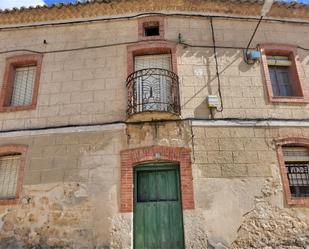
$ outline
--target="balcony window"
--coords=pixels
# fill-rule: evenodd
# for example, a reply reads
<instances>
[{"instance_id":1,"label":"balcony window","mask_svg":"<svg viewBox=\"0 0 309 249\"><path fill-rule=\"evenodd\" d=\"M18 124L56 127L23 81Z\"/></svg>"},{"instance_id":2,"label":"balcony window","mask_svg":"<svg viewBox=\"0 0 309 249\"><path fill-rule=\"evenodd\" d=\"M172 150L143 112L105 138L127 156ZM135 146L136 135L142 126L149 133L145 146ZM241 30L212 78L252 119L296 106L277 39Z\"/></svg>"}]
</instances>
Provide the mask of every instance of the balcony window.
<instances>
[{"instance_id":1,"label":"balcony window","mask_svg":"<svg viewBox=\"0 0 309 249\"><path fill-rule=\"evenodd\" d=\"M178 114L180 113L178 87L178 76L172 72L172 63L171 54L159 54L155 55L150 55L134 56L134 72L129 75L127 79L127 85L129 94L128 115L131 115L137 113L154 111L167 112Z\"/></svg>"}]
</instances>

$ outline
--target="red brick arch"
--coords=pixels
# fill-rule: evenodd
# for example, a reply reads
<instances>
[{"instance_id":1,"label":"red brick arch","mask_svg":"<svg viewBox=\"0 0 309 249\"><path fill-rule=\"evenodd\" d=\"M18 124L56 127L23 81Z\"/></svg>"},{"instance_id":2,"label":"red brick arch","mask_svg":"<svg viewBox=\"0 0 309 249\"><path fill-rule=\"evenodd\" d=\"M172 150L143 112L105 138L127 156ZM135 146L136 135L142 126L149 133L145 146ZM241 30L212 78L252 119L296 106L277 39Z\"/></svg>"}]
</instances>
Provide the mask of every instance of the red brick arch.
<instances>
[{"instance_id":1,"label":"red brick arch","mask_svg":"<svg viewBox=\"0 0 309 249\"><path fill-rule=\"evenodd\" d=\"M194 209L194 201L193 184L190 150L189 148L178 147L156 146L150 146L152 147L147 147L125 150L121 152L121 176L120 199L120 212L133 212L133 167L138 164L146 162L162 162L166 161L179 163L180 169L180 176L182 199L182 205L183 209ZM155 158L156 153L160 153L160 159Z\"/></svg>"}]
</instances>

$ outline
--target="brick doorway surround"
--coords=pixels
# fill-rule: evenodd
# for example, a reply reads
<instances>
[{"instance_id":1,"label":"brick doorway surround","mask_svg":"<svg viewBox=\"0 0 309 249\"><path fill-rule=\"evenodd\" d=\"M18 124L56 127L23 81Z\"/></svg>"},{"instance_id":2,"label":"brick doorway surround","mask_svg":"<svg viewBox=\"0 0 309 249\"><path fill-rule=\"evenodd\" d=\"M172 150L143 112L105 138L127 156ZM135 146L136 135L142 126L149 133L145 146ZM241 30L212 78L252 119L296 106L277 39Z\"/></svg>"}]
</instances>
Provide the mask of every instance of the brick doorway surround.
<instances>
[{"instance_id":1,"label":"brick doorway surround","mask_svg":"<svg viewBox=\"0 0 309 249\"><path fill-rule=\"evenodd\" d=\"M174 162L179 164L180 170L181 196L182 194L182 209L194 209L194 200L192 170L192 166L190 152L192 151L188 148L180 147L154 146L150 146L152 147L147 147L125 150L121 152L121 175L120 198L120 212L133 212L133 170L134 166L143 163L152 162ZM160 159L157 158L160 153Z\"/></svg>"}]
</instances>

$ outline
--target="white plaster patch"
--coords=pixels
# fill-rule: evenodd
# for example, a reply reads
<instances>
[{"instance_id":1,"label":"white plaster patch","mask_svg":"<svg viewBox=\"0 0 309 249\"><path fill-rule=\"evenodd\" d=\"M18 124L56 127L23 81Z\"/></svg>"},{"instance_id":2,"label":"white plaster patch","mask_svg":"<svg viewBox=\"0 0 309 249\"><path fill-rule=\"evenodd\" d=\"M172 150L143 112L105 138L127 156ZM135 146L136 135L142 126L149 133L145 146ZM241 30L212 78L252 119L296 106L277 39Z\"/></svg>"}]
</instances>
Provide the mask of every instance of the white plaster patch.
<instances>
[{"instance_id":1,"label":"white plaster patch","mask_svg":"<svg viewBox=\"0 0 309 249\"><path fill-rule=\"evenodd\" d=\"M199 199L196 203L200 205L203 210L203 216L205 220L205 228L207 231L208 239L215 248L220 245L228 247L236 238L237 234L237 230L240 226L243 220L243 216L248 212L254 208L255 202L255 196L260 194L265 180L264 178L246 179L232 179L211 178L199 181L195 183L200 188L195 188L197 192L195 197Z\"/></svg>"}]
</instances>

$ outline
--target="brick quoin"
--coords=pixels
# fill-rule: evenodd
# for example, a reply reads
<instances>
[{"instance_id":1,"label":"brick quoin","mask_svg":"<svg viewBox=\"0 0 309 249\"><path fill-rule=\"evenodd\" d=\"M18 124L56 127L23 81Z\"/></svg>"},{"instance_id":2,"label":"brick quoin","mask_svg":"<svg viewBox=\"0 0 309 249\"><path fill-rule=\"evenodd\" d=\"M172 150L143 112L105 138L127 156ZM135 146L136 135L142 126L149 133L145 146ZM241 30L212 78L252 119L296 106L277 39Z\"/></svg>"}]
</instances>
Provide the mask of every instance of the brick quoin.
<instances>
[{"instance_id":1,"label":"brick quoin","mask_svg":"<svg viewBox=\"0 0 309 249\"><path fill-rule=\"evenodd\" d=\"M0 200L0 205L11 205L16 204L19 202L22 189L25 171L26 154L28 147L27 145L21 145L13 144L11 145L6 145L0 146L0 157L18 153L19 155L20 153L20 163L18 173L18 177L16 189L16 195L15 199L6 199Z\"/></svg>"},{"instance_id":2,"label":"brick quoin","mask_svg":"<svg viewBox=\"0 0 309 249\"><path fill-rule=\"evenodd\" d=\"M138 164L147 162L174 162L179 164L180 170L180 179L182 198L182 205L183 209L194 209L194 198L192 176L192 168L190 152L191 150L188 148L178 147L156 146L147 147L127 150L121 152L121 176L120 199L120 212L133 212L133 168ZM155 157L155 153L161 153L160 161L158 161Z\"/></svg>"},{"instance_id":3,"label":"brick quoin","mask_svg":"<svg viewBox=\"0 0 309 249\"><path fill-rule=\"evenodd\" d=\"M287 138L283 138L276 140L277 156L279 164L282 181L285 200L287 205L292 206L309 206L309 198L292 198L290 190L289 182L283 153L282 146L287 145L299 146L306 147L309 151L309 137L289 137Z\"/></svg>"}]
</instances>

